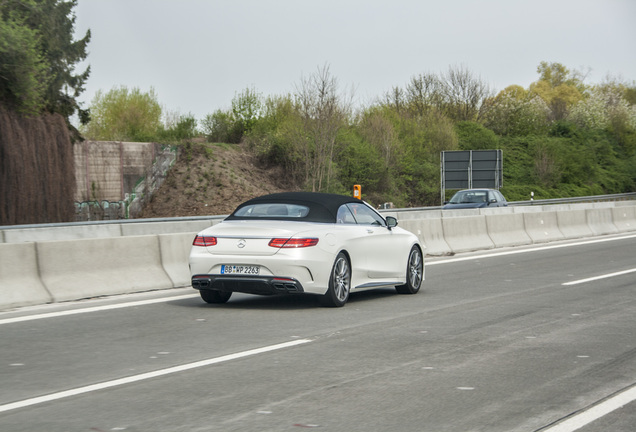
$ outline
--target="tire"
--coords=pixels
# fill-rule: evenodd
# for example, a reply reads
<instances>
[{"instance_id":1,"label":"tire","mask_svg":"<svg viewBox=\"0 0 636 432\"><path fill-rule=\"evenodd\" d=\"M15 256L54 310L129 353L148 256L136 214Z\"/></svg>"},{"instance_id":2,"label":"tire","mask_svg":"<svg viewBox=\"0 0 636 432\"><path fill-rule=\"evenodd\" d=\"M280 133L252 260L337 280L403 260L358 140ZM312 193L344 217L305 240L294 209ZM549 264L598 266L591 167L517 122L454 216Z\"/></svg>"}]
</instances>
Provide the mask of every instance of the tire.
<instances>
[{"instance_id":1,"label":"tire","mask_svg":"<svg viewBox=\"0 0 636 432\"><path fill-rule=\"evenodd\" d=\"M200 295L203 300L207 303L212 304L219 304L226 303L232 295L232 292L228 292L212 290L200 290Z\"/></svg>"},{"instance_id":2,"label":"tire","mask_svg":"<svg viewBox=\"0 0 636 432\"><path fill-rule=\"evenodd\" d=\"M348 300L350 292L351 274L350 264L347 257L344 253L340 252L336 258L330 274L328 290L321 299L321 303L325 306L332 307L341 307L345 305Z\"/></svg>"},{"instance_id":3,"label":"tire","mask_svg":"<svg viewBox=\"0 0 636 432\"><path fill-rule=\"evenodd\" d=\"M422 283L424 271L424 263L422 253L418 246L413 246L409 254L406 272L406 284L398 286L396 286L396 291L401 294L414 294L418 292Z\"/></svg>"}]
</instances>

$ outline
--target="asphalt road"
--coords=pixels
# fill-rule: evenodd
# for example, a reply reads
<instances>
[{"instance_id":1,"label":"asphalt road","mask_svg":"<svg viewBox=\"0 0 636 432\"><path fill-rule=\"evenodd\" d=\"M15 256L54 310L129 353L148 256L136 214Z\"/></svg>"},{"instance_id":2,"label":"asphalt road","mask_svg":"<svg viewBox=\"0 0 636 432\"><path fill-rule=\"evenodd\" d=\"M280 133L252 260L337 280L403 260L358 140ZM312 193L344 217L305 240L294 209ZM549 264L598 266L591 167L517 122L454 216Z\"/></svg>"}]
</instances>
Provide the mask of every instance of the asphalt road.
<instances>
[{"instance_id":1,"label":"asphalt road","mask_svg":"<svg viewBox=\"0 0 636 432\"><path fill-rule=\"evenodd\" d=\"M309 428L328 431L530 431L563 432L574 431L636 431L636 239L634 235L461 255L427 260L425 289L415 296L397 295L392 289L354 293L344 309L321 308L313 296L267 297L235 295L227 305L207 306L191 288L28 308L0 313L0 432L37 431L291 431Z\"/></svg>"}]
</instances>

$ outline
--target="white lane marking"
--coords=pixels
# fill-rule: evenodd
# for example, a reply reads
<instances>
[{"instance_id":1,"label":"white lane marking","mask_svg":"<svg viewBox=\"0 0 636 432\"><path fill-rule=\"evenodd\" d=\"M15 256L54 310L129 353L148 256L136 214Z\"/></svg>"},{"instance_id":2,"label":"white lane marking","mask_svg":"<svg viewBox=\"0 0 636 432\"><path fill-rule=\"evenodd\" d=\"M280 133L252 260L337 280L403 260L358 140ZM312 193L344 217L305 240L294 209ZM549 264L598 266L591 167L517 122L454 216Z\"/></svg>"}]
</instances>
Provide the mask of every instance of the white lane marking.
<instances>
[{"instance_id":1,"label":"white lane marking","mask_svg":"<svg viewBox=\"0 0 636 432\"><path fill-rule=\"evenodd\" d=\"M623 406L636 400L636 385L600 403L553 426L547 429L543 429L542 432L572 432L577 430Z\"/></svg>"},{"instance_id":2,"label":"white lane marking","mask_svg":"<svg viewBox=\"0 0 636 432\"><path fill-rule=\"evenodd\" d=\"M35 315L16 317L14 318L0 319L0 325L27 321L41 319L72 315L86 313L117 309L165 302L190 298L198 297L197 293L177 296L167 297L116 304L92 307L47 313Z\"/></svg>"},{"instance_id":3,"label":"white lane marking","mask_svg":"<svg viewBox=\"0 0 636 432\"><path fill-rule=\"evenodd\" d=\"M579 280L567 282L562 284L564 286L568 286L580 284L598 280L619 276L631 273L636 272L636 268L623 271L606 274Z\"/></svg>"},{"instance_id":4,"label":"white lane marking","mask_svg":"<svg viewBox=\"0 0 636 432\"><path fill-rule=\"evenodd\" d=\"M123 385L141 381L198 368L247 357L304 344L313 341L310 339L300 339L292 341L250 350L223 356L167 368L132 376L59 392L16 402L0 405L0 413L52 401Z\"/></svg>"},{"instance_id":5,"label":"white lane marking","mask_svg":"<svg viewBox=\"0 0 636 432\"><path fill-rule=\"evenodd\" d=\"M427 261L425 266L451 263L465 261L496 257L502 256L519 254L549 250L570 247L600 243L627 239L636 238L636 235L628 235L625 236L584 241L573 243L555 245L539 247L527 249L488 253L478 255L445 259L437 261Z\"/></svg>"}]
</instances>

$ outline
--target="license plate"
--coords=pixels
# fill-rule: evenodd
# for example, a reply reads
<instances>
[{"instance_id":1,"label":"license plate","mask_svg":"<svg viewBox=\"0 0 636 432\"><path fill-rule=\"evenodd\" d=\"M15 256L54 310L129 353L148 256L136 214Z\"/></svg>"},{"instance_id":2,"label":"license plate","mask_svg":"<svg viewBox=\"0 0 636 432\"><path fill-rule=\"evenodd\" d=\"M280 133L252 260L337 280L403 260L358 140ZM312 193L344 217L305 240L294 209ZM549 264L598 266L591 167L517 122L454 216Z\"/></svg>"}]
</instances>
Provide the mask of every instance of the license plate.
<instances>
[{"instance_id":1,"label":"license plate","mask_svg":"<svg viewBox=\"0 0 636 432\"><path fill-rule=\"evenodd\" d=\"M258 275L260 271L260 266L238 265L221 265L221 274L230 274L253 275Z\"/></svg>"}]
</instances>

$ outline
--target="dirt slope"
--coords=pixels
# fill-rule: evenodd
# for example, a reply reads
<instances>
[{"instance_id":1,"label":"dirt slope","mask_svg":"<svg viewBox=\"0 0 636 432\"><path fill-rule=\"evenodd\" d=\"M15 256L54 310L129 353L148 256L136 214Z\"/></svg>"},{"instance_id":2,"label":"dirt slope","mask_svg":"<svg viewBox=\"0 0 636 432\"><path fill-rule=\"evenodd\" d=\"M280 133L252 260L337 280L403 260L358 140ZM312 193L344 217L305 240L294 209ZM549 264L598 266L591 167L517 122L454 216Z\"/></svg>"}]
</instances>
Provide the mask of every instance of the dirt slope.
<instances>
[{"instance_id":1,"label":"dirt slope","mask_svg":"<svg viewBox=\"0 0 636 432\"><path fill-rule=\"evenodd\" d=\"M270 193L297 190L296 186L287 179L282 169L278 167L265 167L258 163L255 157L241 145L197 144L182 145L179 151L177 161L169 173L164 183L154 195L141 213L140 218L175 217L211 215L225 215L233 211L238 204L250 198Z\"/></svg>"}]
</instances>

